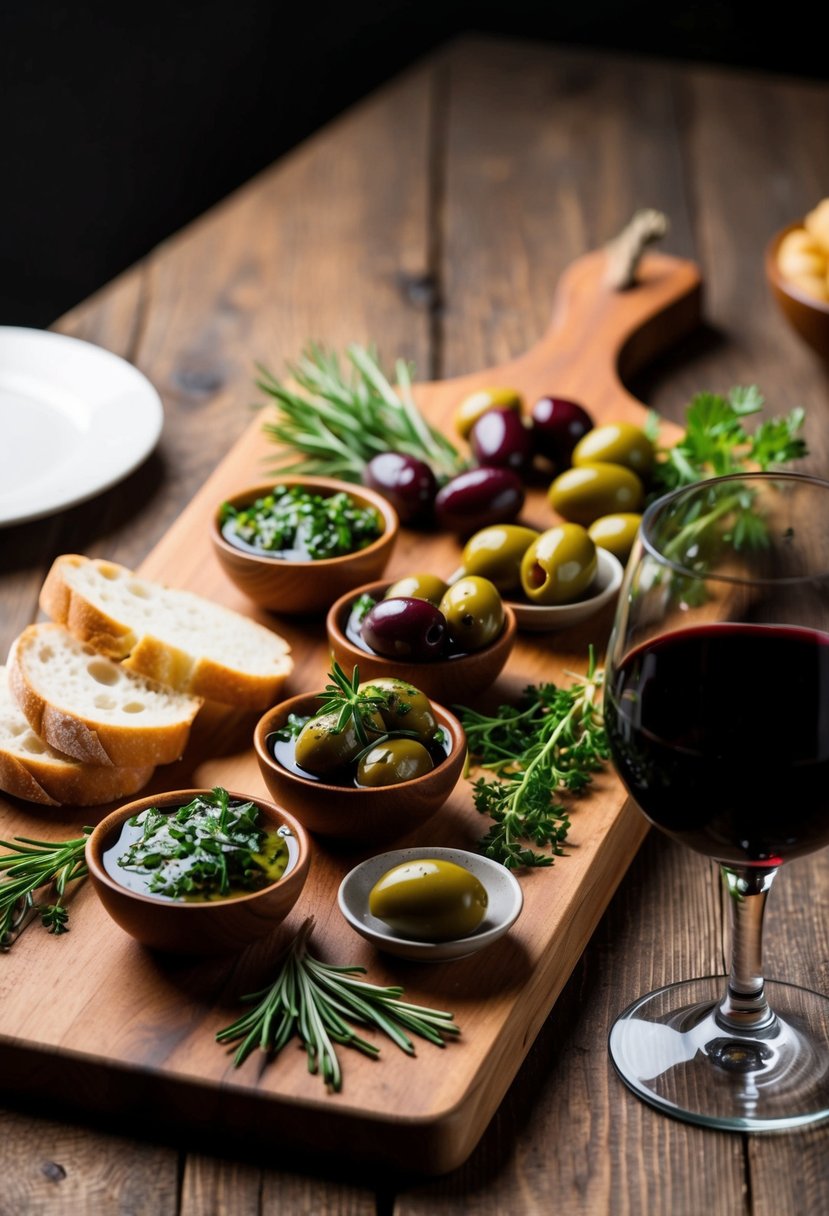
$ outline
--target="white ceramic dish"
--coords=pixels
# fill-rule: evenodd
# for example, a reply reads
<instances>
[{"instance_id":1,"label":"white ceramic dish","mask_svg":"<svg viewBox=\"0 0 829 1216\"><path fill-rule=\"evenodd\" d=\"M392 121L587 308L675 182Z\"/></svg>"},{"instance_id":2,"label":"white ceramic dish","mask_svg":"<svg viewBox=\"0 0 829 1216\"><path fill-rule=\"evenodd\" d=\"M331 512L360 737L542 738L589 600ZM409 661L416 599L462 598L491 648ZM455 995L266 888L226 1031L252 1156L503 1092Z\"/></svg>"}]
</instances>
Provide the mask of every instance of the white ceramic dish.
<instances>
[{"instance_id":1,"label":"white ceramic dish","mask_svg":"<svg viewBox=\"0 0 829 1216\"><path fill-rule=\"evenodd\" d=\"M346 875L339 888L338 901L342 914L355 931L385 952L416 961L447 961L466 957L491 944L506 934L519 915L523 905L523 894L516 877L500 864L482 856L464 850L440 847L421 846L391 851L377 855L359 864ZM368 908L369 895L376 882L389 870L398 865L423 858L432 858L449 861L466 868L476 876L486 889L488 898L487 912L483 922L473 934L463 938L437 943L422 942L396 937L384 922L372 916Z\"/></svg>"},{"instance_id":2,"label":"white ceramic dish","mask_svg":"<svg viewBox=\"0 0 829 1216\"><path fill-rule=\"evenodd\" d=\"M618 559L605 549L597 548L598 568L591 595L573 603L561 605L540 605L512 600L505 600L514 611L519 629L531 632L545 632L571 627L589 618L602 609L616 597L622 582L623 568Z\"/></svg>"},{"instance_id":3,"label":"white ceramic dish","mask_svg":"<svg viewBox=\"0 0 829 1216\"><path fill-rule=\"evenodd\" d=\"M142 373L112 352L64 335L26 328L0 326L0 527L40 518L87 499L116 483L138 466L154 447L162 429L163 409L158 393Z\"/></svg>"}]
</instances>

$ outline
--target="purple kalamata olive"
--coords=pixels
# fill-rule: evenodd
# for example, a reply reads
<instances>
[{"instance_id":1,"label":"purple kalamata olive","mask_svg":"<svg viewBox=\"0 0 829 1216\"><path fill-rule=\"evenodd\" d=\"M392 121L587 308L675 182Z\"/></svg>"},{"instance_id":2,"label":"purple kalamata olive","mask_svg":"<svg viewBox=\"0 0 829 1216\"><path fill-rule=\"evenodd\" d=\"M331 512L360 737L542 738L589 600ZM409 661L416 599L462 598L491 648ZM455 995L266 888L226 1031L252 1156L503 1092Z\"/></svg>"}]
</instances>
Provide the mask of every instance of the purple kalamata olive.
<instances>
[{"instance_id":1,"label":"purple kalamata olive","mask_svg":"<svg viewBox=\"0 0 829 1216\"><path fill-rule=\"evenodd\" d=\"M580 439L595 426L588 412L578 403L563 398L541 397L532 408L532 440L536 451L554 462L558 469L569 467L572 451Z\"/></svg>"},{"instance_id":2,"label":"purple kalamata olive","mask_svg":"<svg viewBox=\"0 0 829 1216\"><path fill-rule=\"evenodd\" d=\"M509 468L519 473L530 464L532 456L532 440L531 433L518 413L510 409L494 409L486 412L474 423L469 436L470 447L478 464L483 466Z\"/></svg>"},{"instance_id":3,"label":"purple kalamata olive","mask_svg":"<svg viewBox=\"0 0 829 1216\"><path fill-rule=\"evenodd\" d=\"M443 656L448 640L448 629L446 619L436 606L425 600L406 597L379 600L366 615L362 623L362 638L369 647L377 653L390 658L421 660L437 659Z\"/></svg>"},{"instance_id":4,"label":"purple kalamata olive","mask_svg":"<svg viewBox=\"0 0 829 1216\"><path fill-rule=\"evenodd\" d=\"M364 484L383 495L392 504L402 523L406 524L429 515L437 490L437 483L432 469L423 461L404 453L389 451L374 456L367 465Z\"/></svg>"},{"instance_id":5,"label":"purple kalamata olive","mask_svg":"<svg viewBox=\"0 0 829 1216\"><path fill-rule=\"evenodd\" d=\"M525 495L520 479L509 469L480 467L463 472L444 485L435 499L435 513L439 526L465 536L491 524L511 522L523 507Z\"/></svg>"}]
</instances>

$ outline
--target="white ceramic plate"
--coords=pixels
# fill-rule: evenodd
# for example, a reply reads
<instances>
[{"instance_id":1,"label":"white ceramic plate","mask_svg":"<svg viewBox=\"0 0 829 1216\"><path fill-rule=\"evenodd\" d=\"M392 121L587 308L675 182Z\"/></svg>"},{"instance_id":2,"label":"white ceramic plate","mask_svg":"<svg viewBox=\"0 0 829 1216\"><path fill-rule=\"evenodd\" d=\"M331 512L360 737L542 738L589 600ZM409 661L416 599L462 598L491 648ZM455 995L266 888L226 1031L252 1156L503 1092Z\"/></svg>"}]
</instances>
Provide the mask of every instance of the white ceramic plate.
<instances>
[{"instance_id":1,"label":"white ceramic plate","mask_svg":"<svg viewBox=\"0 0 829 1216\"><path fill-rule=\"evenodd\" d=\"M597 547L598 567L590 595L573 603L560 605L543 605L507 600L514 612L519 629L531 632L544 632L571 627L587 619L602 609L616 597L620 588L624 571L618 559L607 550Z\"/></svg>"},{"instance_id":2,"label":"white ceramic plate","mask_svg":"<svg viewBox=\"0 0 829 1216\"><path fill-rule=\"evenodd\" d=\"M33 520L88 499L117 482L138 466L154 447L162 429L163 411L158 393L142 373L118 356L86 342L48 331L0 326L0 527Z\"/></svg>"},{"instance_id":3,"label":"white ceramic plate","mask_svg":"<svg viewBox=\"0 0 829 1216\"><path fill-rule=\"evenodd\" d=\"M464 850L440 847L420 846L379 854L359 864L346 875L339 888L338 899L340 910L355 931L385 952L417 961L444 961L463 958L489 945L505 934L516 920L523 906L523 893L514 875L500 864L482 856ZM431 858L453 862L471 871L487 890L488 902L486 916L478 929L467 937L438 943L423 942L397 937L384 922L372 916L368 908L369 895L376 882L389 870L398 865L424 858Z\"/></svg>"}]
</instances>

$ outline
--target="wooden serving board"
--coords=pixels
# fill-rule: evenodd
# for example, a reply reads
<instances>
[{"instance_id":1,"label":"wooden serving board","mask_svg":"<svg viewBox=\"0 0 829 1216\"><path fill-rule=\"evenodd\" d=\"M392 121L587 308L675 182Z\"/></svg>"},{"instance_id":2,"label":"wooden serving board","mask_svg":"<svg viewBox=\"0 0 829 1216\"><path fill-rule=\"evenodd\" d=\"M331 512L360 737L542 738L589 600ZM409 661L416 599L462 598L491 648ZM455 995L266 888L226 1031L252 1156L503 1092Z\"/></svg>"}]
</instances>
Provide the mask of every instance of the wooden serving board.
<instances>
[{"instance_id":1,"label":"wooden serving board","mask_svg":"<svg viewBox=\"0 0 829 1216\"><path fill-rule=\"evenodd\" d=\"M86 884L71 897L71 932L58 940L32 925L0 960L0 1075L5 1091L113 1117L148 1134L215 1134L277 1153L309 1152L433 1173L445 1172L465 1160L487 1125L644 836L645 824L609 771L575 810L567 855L549 869L522 875L525 909L510 934L483 953L449 964L413 964L380 955L345 924L335 903L342 874L373 850L351 851L316 840L307 888L283 929L237 958L197 963L152 955L113 924ZM573 263L559 284L551 327L539 343L511 364L458 379L419 386L416 397L429 418L448 429L456 405L469 390L489 384L514 385L531 401L547 392L583 401L596 420L642 420L645 411L620 381L697 324L701 282L694 264L657 253L644 258L636 287L618 293L604 286L604 253L596 252ZM276 953L310 913L316 917L312 948L328 961L365 964L370 982L404 984L408 999L454 1011L463 1036L441 1049L419 1042L414 1060L384 1040L379 1063L343 1049L344 1086L341 1094L327 1095L318 1077L307 1074L305 1053L294 1044L266 1068L255 1055L238 1071L213 1036L240 1013L239 997L268 983ZM254 610L225 578L211 551L206 522L225 495L260 479L272 449L264 438L260 414L141 567L145 575L210 597L274 626L292 643L296 665L286 695L322 687L328 664L323 621L279 620ZM149 791L220 784L255 795L266 793L250 745L254 717L211 706L201 712L184 759L158 771ZM551 635L521 635L505 672L486 700L491 704L509 699L529 682L565 679L564 670L584 671L589 643L605 647L611 611L581 627ZM473 847L487 826L472 806L469 783L462 779L448 803L429 824L399 843ZM49 810L7 800L0 802L0 836L26 835L61 839L104 811ZM447 574L457 566L458 544L450 536L403 531L389 569L391 576L422 568ZM530 492L523 520L541 529L554 522L541 487Z\"/></svg>"}]
</instances>

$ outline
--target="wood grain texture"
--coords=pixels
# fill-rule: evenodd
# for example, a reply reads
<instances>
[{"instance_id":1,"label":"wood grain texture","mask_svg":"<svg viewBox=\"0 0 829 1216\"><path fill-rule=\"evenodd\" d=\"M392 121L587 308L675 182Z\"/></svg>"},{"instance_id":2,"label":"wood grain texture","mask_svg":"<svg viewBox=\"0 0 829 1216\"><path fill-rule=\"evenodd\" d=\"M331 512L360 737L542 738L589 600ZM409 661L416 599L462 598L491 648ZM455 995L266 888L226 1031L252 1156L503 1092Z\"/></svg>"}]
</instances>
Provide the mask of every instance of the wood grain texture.
<instances>
[{"instance_id":1,"label":"wood grain texture","mask_svg":"<svg viewBox=\"0 0 829 1216\"><path fill-rule=\"evenodd\" d=\"M699 261L706 281L708 325L630 383L636 395L676 420L693 391L757 381L778 412L801 402L807 407L813 468L828 470L829 385L825 371L778 317L762 283L761 252L767 236L827 192L827 86L516 43L464 40L362 107L229 201L225 215L256 217L248 248L256 251L286 216L294 236L267 260L269 283L240 293L259 314L268 362L276 366L311 334L334 341L371 336L385 353L413 353L421 373L456 375L524 350L547 322L554 281L572 258L611 236L636 204L663 205L673 221L666 248ZM625 1090L606 1063L606 1031L615 1013L648 986L723 966L721 901L708 867L654 834L630 870L477 1150L462 1169L418 1189L401 1176L384 1180L379 1212L397 1211L639 1213L692 1216L704 1211L765 1216L829 1211L829 1137L825 1129L799 1135L747 1138L689 1128L649 1110ZM200 425L205 409L163 388L173 461L153 463L120 487L55 519L1 534L2 634L7 642L34 616L37 585L52 554L71 548L118 553L127 563L140 561L219 459L250 398L250 368L241 359L214 426ZM239 281L220 251L224 240L239 248L239 235L216 230L217 263L200 261L197 243L155 296L150 265L164 260L186 233L69 317L66 327L135 357L154 379L156 366L142 357L142 335L157 302L167 322L169 350L179 347L178 325L209 329L211 310L222 306L213 277ZM770 899L766 950L770 973L829 991L828 901L825 853L785 868ZM268 1184L275 1211L350 1211L350 1191L307 1164L300 1185L288 1183L279 1209L281 1166ZM112 1149L141 1166L145 1145L64 1125L92 1161ZM373 211L371 233L359 226L371 202L354 202L351 194L375 183L378 146L395 169L378 184L386 211ZM239 1166L215 1157L197 1196L231 1195ZM7 1165L13 1144L53 1125L21 1115L7 1115L0 1158ZM305 207L347 247L321 243L299 218ZM320 195L299 190L311 180L339 181L341 190ZM78 1182L78 1211L96 1191L93 1176ZM279 208L243 201L267 189ZM354 221L347 235L334 211L342 208ZM340 160L340 146L358 170L352 175ZM166 1150L155 1149L160 1173Z\"/></svg>"}]
</instances>

